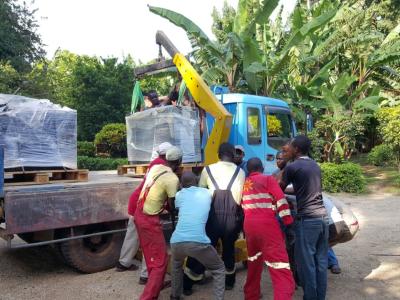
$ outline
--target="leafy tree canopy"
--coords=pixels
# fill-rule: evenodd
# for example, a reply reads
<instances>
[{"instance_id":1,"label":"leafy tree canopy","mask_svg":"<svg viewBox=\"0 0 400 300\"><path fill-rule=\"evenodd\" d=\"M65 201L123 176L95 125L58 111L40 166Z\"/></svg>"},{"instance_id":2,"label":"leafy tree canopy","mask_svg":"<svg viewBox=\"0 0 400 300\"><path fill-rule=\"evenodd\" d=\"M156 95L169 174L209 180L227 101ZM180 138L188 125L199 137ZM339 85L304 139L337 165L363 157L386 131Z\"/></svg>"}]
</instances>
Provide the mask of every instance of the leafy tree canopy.
<instances>
[{"instance_id":1,"label":"leafy tree canopy","mask_svg":"<svg viewBox=\"0 0 400 300\"><path fill-rule=\"evenodd\" d=\"M38 25L35 16L36 10L33 10L28 7L25 2L21 5L15 0L2 0L0 3L0 61L9 61L14 68L19 71L29 69L29 65L36 60L44 55L43 45L40 36L36 31Z\"/></svg>"}]
</instances>

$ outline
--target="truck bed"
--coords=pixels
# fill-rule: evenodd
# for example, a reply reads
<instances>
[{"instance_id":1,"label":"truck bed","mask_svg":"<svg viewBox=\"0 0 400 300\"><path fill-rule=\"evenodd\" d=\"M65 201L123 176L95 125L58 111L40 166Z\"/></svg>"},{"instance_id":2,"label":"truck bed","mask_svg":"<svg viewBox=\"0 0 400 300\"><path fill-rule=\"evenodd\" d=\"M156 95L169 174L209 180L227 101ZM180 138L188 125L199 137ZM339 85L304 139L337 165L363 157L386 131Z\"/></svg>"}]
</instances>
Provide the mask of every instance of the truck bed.
<instances>
[{"instance_id":1,"label":"truck bed","mask_svg":"<svg viewBox=\"0 0 400 300\"><path fill-rule=\"evenodd\" d=\"M127 204L130 195L142 179L133 178L118 176L116 171L97 171L89 173L89 181L83 182L56 184L14 186L5 186L4 191L4 201L3 206L5 213L5 229L7 234L13 234L46 230L113 221L122 220L127 218Z\"/></svg>"}]
</instances>

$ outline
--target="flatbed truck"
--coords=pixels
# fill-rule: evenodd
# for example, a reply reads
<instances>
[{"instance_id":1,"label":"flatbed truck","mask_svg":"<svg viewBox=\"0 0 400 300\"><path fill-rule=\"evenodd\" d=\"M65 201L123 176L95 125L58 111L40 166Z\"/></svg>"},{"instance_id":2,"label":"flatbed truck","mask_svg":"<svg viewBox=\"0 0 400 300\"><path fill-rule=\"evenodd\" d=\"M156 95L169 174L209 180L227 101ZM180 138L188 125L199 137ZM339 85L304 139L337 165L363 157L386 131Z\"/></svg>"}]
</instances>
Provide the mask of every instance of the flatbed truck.
<instances>
[{"instance_id":1,"label":"flatbed truck","mask_svg":"<svg viewBox=\"0 0 400 300\"><path fill-rule=\"evenodd\" d=\"M114 266L119 256L127 223L127 204L130 194L140 182L139 178L122 177L117 175L116 171L89 172L89 180L85 182L48 184L40 185L8 186L3 187L3 195L0 199L0 212L0 237L6 240L8 248L22 248L35 246L52 245L59 251L67 263L81 272L90 273L107 269ZM19 237L27 243L15 243L15 236Z\"/></svg>"}]
</instances>

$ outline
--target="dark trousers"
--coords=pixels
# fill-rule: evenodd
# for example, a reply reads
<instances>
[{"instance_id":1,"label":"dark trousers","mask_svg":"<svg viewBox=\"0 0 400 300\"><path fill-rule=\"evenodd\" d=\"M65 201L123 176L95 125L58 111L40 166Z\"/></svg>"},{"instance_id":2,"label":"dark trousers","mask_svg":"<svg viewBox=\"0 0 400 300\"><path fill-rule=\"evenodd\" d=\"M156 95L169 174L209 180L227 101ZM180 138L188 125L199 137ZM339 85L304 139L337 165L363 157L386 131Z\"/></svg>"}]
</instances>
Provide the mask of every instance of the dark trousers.
<instances>
[{"instance_id":1,"label":"dark trousers","mask_svg":"<svg viewBox=\"0 0 400 300\"><path fill-rule=\"evenodd\" d=\"M304 293L303 300L321 300L325 299L327 286L328 250L329 225L327 217L319 217L317 218L300 218L296 220L295 227L296 236L295 249L295 258L300 284L302 286Z\"/></svg>"},{"instance_id":2,"label":"dark trousers","mask_svg":"<svg viewBox=\"0 0 400 300\"><path fill-rule=\"evenodd\" d=\"M226 286L233 286L235 283L235 241L237 240L240 230L237 222L235 216L229 216L225 218L224 222L221 222L221 219L209 219L206 226L206 232L211 241L211 245L216 247L219 239L222 243L222 259L224 263L226 272L225 282ZM192 257L188 257L186 264L186 270L184 278L184 290L190 290L195 282L202 278L205 268L201 263Z\"/></svg>"},{"instance_id":3,"label":"dark trousers","mask_svg":"<svg viewBox=\"0 0 400 300\"><path fill-rule=\"evenodd\" d=\"M337 258L332 248L330 247L329 246L328 255L328 268L332 268L334 266L339 266L339 263Z\"/></svg>"}]
</instances>

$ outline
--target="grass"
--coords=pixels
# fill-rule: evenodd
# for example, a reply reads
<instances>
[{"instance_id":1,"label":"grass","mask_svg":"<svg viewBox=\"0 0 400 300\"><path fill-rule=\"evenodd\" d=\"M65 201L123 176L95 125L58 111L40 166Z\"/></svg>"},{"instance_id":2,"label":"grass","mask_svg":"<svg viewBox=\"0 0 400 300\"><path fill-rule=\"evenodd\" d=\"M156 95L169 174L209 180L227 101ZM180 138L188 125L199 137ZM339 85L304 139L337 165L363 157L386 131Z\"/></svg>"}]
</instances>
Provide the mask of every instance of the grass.
<instances>
[{"instance_id":1,"label":"grass","mask_svg":"<svg viewBox=\"0 0 400 300\"><path fill-rule=\"evenodd\" d=\"M400 195L400 173L395 165L390 166L380 167L368 164L366 157L366 155L362 154L353 158L352 161L361 165L367 184L367 188L366 192L369 193L378 192L389 193L393 194Z\"/></svg>"}]
</instances>

